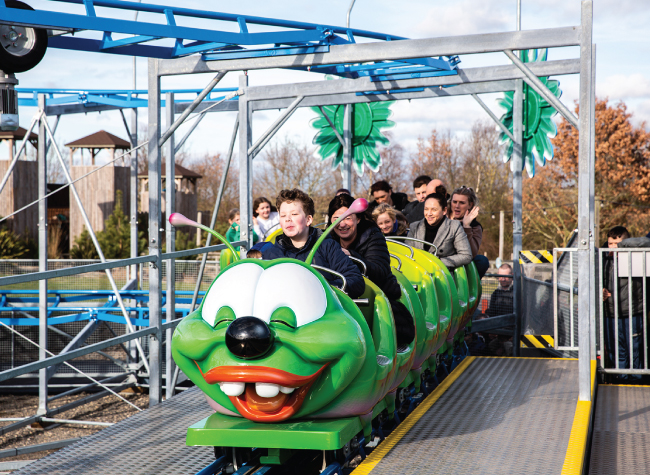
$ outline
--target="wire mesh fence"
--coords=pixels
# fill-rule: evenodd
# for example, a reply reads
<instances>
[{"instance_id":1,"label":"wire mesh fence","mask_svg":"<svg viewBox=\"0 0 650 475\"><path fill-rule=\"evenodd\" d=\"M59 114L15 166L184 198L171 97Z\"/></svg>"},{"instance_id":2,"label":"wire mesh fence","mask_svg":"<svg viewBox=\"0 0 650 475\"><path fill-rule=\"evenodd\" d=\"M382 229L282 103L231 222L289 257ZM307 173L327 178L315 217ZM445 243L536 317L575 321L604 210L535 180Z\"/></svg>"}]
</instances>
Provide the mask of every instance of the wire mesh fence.
<instances>
[{"instance_id":1,"label":"wire mesh fence","mask_svg":"<svg viewBox=\"0 0 650 475\"><path fill-rule=\"evenodd\" d=\"M112 296L94 296L93 291L104 291L112 289L104 270L61 277L48 280L49 302L49 317L79 316L80 321L53 324L48 326L47 349L57 355L92 321L78 313L80 307L91 311L106 304ZM0 287L0 319L34 319L34 325L10 325L16 331L35 342L39 342L37 281ZM71 360L70 364L91 375L108 376L124 372L126 364L129 360L130 345L126 344L108 348L102 351ZM0 327L0 372L39 360L38 347L4 327ZM193 292L198 278L201 260L175 260L175 287L177 292ZM85 346L126 334L126 323L99 321L92 333L85 341ZM38 260L0 260L0 277L26 274L38 271ZM199 291L205 293L219 271L218 260L207 260ZM48 269L53 270L80 266L101 262L97 260L48 260ZM138 289L146 291L149 287L149 264L140 264L137 270ZM129 269L125 267L110 269L119 289L123 288L129 280ZM162 275L164 292L167 288L168 261L163 261ZM58 375L75 374L73 369L62 364L57 371ZM118 306L105 313L119 319L124 317ZM126 300L125 305L139 306L147 303ZM148 352L148 338L144 338L141 342L146 355ZM73 303L64 302L69 297L84 299ZM178 302L176 308L189 307L189 303ZM183 295L187 301L192 295ZM32 291L24 293L7 291Z\"/></svg>"}]
</instances>

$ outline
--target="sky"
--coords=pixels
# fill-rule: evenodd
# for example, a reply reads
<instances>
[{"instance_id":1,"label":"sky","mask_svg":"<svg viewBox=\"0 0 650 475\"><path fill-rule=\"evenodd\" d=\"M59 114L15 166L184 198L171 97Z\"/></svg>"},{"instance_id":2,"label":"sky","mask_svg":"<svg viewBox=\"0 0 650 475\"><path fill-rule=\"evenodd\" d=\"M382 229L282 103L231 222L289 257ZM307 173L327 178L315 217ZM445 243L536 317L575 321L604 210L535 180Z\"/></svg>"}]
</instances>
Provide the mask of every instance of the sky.
<instances>
[{"instance_id":1,"label":"sky","mask_svg":"<svg viewBox=\"0 0 650 475\"><path fill-rule=\"evenodd\" d=\"M608 97L611 102L625 101L636 125L650 120L650 37L650 0L595 0L593 41L597 44L596 75L596 93L599 98ZM399 2L384 0L357 0L351 15L351 27L412 38L420 38L513 31L516 25L516 0L406 0ZM133 84L133 61L131 57L61 50L50 48L42 62L32 70L18 75L21 87L33 88L130 89ZM393 138L411 152L415 152L418 138L426 138L434 128L462 138L477 120L491 120L471 97L452 98L399 101L392 106ZM182 7L345 26L349 0L332 0L325 2L294 0L228 2L185 0ZM580 25L580 0L522 0L522 26L523 30ZM222 152L227 149L236 113L214 113L204 119L184 148L191 158ZM58 143L66 143L102 129L124 138L126 134L119 111L63 116L56 133ZM324 79L323 74L271 70L249 72L249 85L280 84ZM316 132L308 125L315 113L302 109L296 112L276 136L275 141L287 137L309 145ZM163 78L162 88L203 88L213 75L198 74ZM509 64L508 58L502 53L461 56L461 68ZM572 109L578 96L578 75L559 77L563 102ZM253 141L278 117L280 111L265 111L254 114ZM83 7L44 0L26 0L33 8L81 13ZM574 47L549 50L549 60L578 57L578 48ZM137 86L147 88L147 58L138 58L137 63ZM178 20L179 24L233 30L234 25L196 21L189 23ZM20 123L25 128L29 124L36 109L23 106L20 110ZM481 97L497 115L502 114L496 103L499 94L486 94ZM220 88L238 86L238 73L230 73L219 83ZM146 126L146 110L140 108L140 130ZM140 21L162 21L162 17L140 15ZM148 3L172 5L178 2L149 0ZM7 159L6 147L0 147L0 159ZM97 9L98 15L108 15L109 10ZM132 18L132 12L121 16Z\"/></svg>"}]
</instances>

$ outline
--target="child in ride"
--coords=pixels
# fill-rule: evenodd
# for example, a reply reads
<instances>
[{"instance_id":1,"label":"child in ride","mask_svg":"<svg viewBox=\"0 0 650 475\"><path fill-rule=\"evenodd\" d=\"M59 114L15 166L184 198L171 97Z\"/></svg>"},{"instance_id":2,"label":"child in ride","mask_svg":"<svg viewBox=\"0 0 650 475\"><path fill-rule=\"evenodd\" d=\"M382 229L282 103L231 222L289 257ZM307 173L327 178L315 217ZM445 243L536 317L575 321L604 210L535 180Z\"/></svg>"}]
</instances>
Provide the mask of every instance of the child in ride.
<instances>
[{"instance_id":1,"label":"child in ride","mask_svg":"<svg viewBox=\"0 0 650 475\"><path fill-rule=\"evenodd\" d=\"M311 227L315 210L313 200L305 193L297 188L290 190L282 190L276 200L276 205L279 211L280 223L284 234L278 237L274 245L266 245L262 250L263 258L267 260L284 257L292 258L305 261L322 232L321 230ZM365 285L362 275L357 267L343 252L339 244L330 239L325 239L317 250L313 260L313 264L330 269L343 275L346 280L346 292L352 298L358 298L365 291ZM342 282L336 276L327 272L322 272L323 276L333 285L340 286Z\"/></svg>"},{"instance_id":2,"label":"child in ride","mask_svg":"<svg viewBox=\"0 0 650 475\"><path fill-rule=\"evenodd\" d=\"M236 242L240 240L240 214L239 209L235 208L231 210L230 209L228 221L230 226L225 235L226 239L231 243ZM253 235L254 243L258 242L258 236L253 229Z\"/></svg>"}]
</instances>

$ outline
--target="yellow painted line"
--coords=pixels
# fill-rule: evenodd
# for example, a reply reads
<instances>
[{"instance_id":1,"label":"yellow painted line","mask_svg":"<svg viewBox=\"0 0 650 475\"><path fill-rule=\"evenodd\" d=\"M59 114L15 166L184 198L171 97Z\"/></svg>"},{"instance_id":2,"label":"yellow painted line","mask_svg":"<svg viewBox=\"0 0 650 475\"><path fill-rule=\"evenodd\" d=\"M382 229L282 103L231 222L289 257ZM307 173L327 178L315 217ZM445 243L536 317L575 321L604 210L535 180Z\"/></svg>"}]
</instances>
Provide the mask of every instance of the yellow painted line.
<instances>
[{"instance_id":1,"label":"yellow painted line","mask_svg":"<svg viewBox=\"0 0 650 475\"><path fill-rule=\"evenodd\" d=\"M578 401L575 413L564 463L561 474L564 475L581 475L583 472L590 423L591 419L593 398L595 394L596 366L596 360L591 360L591 401Z\"/></svg>"},{"instance_id":2,"label":"yellow painted line","mask_svg":"<svg viewBox=\"0 0 650 475\"><path fill-rule=\"evenodd\" d=\"M619 387L624 387L643 388L650 388L650 385L633 385L615 384L600 384L599 386Z\"/></svg>"},{"instance_id":3,"label":"yellow painted line","mask_svg":"<svg viewBox=\"0 0 650 475\"><path fill-rule=\"evenodd\" d=\"M554 358L548 357L550 358L542 357L514 357L508 356L510 357L490 356L481 356L475 358L479 359L498 358L517 360L529 359L532 360L553 360L574 361L578 361L578 358L560 358L552 357Z\"/></svg>"},{"instance_id":4,"label":"yellow painted line","mask_svg":"<svg viewBox=\"0 0 650 475\"><path fill-rule=\"evenodd\" d=\"M476 358L468 355L444 380L393 432L352 472L352 475L366 475L372 471L375 467L416 423L431 407Z\"/></svg>"}]
</instances>

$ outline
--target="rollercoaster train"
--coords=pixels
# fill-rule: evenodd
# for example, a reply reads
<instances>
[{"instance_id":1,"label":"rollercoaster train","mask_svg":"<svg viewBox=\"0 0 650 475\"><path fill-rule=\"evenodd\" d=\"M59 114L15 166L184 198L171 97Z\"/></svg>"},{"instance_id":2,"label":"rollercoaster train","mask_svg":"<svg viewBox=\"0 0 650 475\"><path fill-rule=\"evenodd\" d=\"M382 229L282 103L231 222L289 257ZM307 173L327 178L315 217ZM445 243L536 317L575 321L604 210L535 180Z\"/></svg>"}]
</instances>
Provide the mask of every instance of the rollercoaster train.
<instances>
[{"instance_id":1,"label":"rollercoaster train","mask_svg":"<svg viewBox=\"0 0 650 475\"><path fill-rule=\"evenodd\" d=\"M452 353L455 344L463 341L464 329L480 300L481 284L474 263L450 271L434 254L409 246L407 237L396 240L387 240L391 260L391 268L401 287L401 301L413 315L417 338L407 346L398 347L393 317L388 299L376 285L365 277L365 293L357 300L350 299L343 288L333 287L311 263L285 258L272 260L240 259L232 247L222 253L222 270L212 283L199 308L178 324L172 339L172 355L177 365L204 393L215 414L188 432L187 445L213 445L217 456L231 462L231 473L255 451L266 447L262 459L270 463L283 463L288 456L280 457L279 450L309 449L323 453L323 469L333 460L339 468L350 460L354 447L363 449L361 442L373 439L382 422L400 423L397 410L402 405L419 401L428 391L440 357ZM330 430L324 423L334 421L348 424L347 437L338 433L338 440L311 438L313 432ZM175 226L190 225L202 228L227 243L219 234L176 213L169 218ZM336 455L325 464L326 451ZM335 227L335 222L321 238Z\"/></svg>"}]
</instances>

